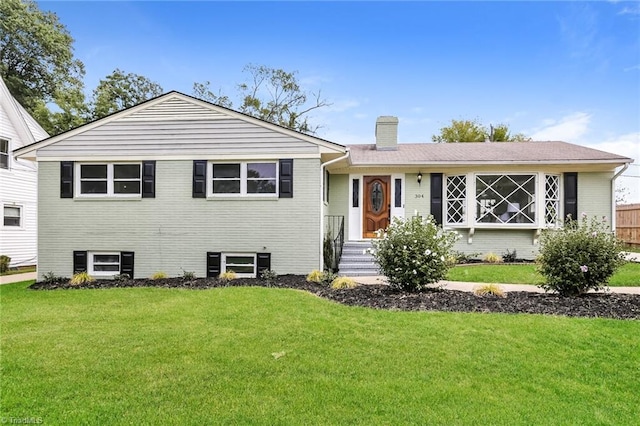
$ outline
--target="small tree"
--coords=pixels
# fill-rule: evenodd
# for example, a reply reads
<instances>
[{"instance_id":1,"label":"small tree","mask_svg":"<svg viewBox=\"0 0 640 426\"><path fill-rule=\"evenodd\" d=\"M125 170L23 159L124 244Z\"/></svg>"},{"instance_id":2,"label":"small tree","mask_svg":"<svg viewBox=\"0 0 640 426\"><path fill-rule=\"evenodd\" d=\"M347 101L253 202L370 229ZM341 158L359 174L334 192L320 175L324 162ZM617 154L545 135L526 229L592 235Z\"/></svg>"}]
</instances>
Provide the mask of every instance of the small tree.
<instances>
[{"instance_id":1,"label":"small tree","mask_svg":"<svg viewBox=\"0 0 640 426\"><path fill-rule=\"evenodd\" d=\"M379 231L381 238L373 241L374 249L374 255L383 273L387 278L391 286L398 289L412 291L420 291L428 285L439 281L445 278L450 265L448 261L451 255L451 250L458 237L457 233L450 231L445 231L435 224L432 217L425 219L418 217L404 219L395 218L386 231Z\"/></svg>"},{"instance_id":2,"label":"small tree","mask_svg":"<svg viewBox=\"0 0 640 426\"><path fill-rule=\"evenodd\" d=\"M566 223L563 228L545 230L541 237L541 247L538 259L538 270L545 278L545 283L540 286L547 291L555 291L562 295L576 295L585 293L591 289L598 290L604 287L617 268L625 262L622 252L622 244L608 226L604 217L601 221L594 217L589 220L584 212L581 219Z\"/></svg>"}]
</instances>

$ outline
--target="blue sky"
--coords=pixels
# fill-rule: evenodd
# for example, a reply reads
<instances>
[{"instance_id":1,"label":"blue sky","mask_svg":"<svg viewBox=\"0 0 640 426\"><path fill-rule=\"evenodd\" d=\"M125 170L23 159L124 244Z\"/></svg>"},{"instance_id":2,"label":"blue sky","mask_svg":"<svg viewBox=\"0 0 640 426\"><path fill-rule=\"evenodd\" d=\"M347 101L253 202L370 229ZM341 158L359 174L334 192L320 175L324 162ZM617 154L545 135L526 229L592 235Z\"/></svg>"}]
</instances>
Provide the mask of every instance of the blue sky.
<instances>
[{"instance_id":1,"label":"blue sky","mask_svg":"<svg viewBox=\"0 0 640 426\"><path fill-rule=\"evenodd\" d=\"M40 1L40 9L54 11L75 39L75 55L85 63L87 93L116 68L145 76L159 83L165 91L176 90L191 95L194 82L210 81L212 88L234 96L236 84L247 80L242 68L250 63L297 72L305 90L318 92L333 105L313 113L311 121L322 126L317 135L341 144L373 143L375 118L380 115L399 116L399 142L429 142L433 134L454 119L475 119L487 124L507 123L514 132L521 132L538 140L562 140L633 157L636 162L624 174L640 177L640 3L616 1L580 2L246 2L66 2ZM626 177L620 181L629 193L626 200L640 203L640 178Z\"/></svg>"}]
</instances>

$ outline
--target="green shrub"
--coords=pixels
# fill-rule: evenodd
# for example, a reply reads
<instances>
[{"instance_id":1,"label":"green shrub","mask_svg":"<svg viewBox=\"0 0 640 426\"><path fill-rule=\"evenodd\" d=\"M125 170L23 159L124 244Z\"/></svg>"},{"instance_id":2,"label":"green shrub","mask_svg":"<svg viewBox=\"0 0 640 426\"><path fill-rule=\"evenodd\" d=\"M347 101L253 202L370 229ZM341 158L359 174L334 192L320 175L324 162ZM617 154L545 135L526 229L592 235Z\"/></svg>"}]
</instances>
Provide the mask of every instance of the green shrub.
<instances>
[{"instance_id":1,"label":"green shrub","mask_svg":"<svg viewBox=\"0 0 640 426\"><path fill-rule=\"evenodd\" d=\"M611 231L606 223L606 219L599 220L595 217L589 220L583 212L581 219L567 223L560 229L550 229L543 231L540 241L541 245L540 252L538 259L538 271L545 277L545 283L539 286L548 291L555 291L562 295L573 295L582 294L592 289L599 290L606 286L609 279L618 267L624 263L624 258L621 252L622 244Z\"/></svg>"},{"instance_id":2,"label":"green shrub","mask_svg":"<svg viewBox=\"0 0 640 426\"><path fill-rule=\"evenodd\" d=\"M67 278L55 275L55 273L51 271L48 272L43 274L43 279L41 280L45 283L49 284L53 284L67 282L70 280Z\"/></svg>"},{"instance_id":3,"label":"green shrub","mask_svg":"<svg viewBox=\"0 0 640 426\"><path fill-rule=\"evenodd\" d=\"M183 271L182 279L185 280L194 280L196 277L195 272L191 271L187 271L181 268Z\"/></svg>"},{"instance_id":4,"label":"green shrub","mask_svg":"<svg viewBox=\"0 0 640 426\"><path fill-rule=\"evenodd\" d=\"M347 289L354 288L358 285L357 284L354 280L348 277L336 277L331 283L331 288L336 289Z\"/></svg>"},{"instance_id":5,"label":"green shrub","mask_svg":"<svg viewBox=\"0 0 640 426\"><path fill-rule=\"evenodd\" d=\"M373 241L374 248L373 252L382 272L387 278L392 287L409 291L419 291L428 285L439 281L445 278L451 263L448 259L452 258L451 249L458 237L457 233L450 231L444 231L433 222L433 218L412 217L405 219L395 218L386 231L379 231L380 238Z\"/></svg>"},{"instance_id":6,"label":"green shrub","mask_svg":"<svg viewBox=\"0 0 640 426\"><path fill-rule=\"evenodd\" d=\"M507 249L505 253L502 256L502 261L506 263L512 263L516 262L517 258L517 252L515 248L513 251L511 251Z\"/></svg>"},{"instance_id":7,"label":"green shrub","mask_svg":"<svg viewBox=\"0 0 640 426\"><path fill-rule=\"evenodd\" d=\"M332 238L331 240L330 235L326 235L323 242L323 246L324 266L325 270L329 270L333 271L334 266L333 263L334 252Z\"/></svg>"},{"instance_id":8,"label":"green shrub","mask_svg":"<svg viewBox=\"0 0 640 426\"><path fill-rule=\"evenodd\" d=\"M275 271L267 269L264 269L260 274L260 278L266 282L268 286L272 286L275 282L277 279L278 275Z\"/></svg>"},{"instance_id":9,"label":"green shrub","mask_svg":"<svg viewBox=\"0 0 640 426\"><path fill-rule=\"evenodd\" d=\"M168 278L168 276L165 272L161 271L157 271L159 272L155 272L150 278L153 280L164 279Z\"/></svg>"},{"instance_id":10,"label":"green shrub","mask_svg":"<svg viewBox=\"0 0 640 426\"><path fill-rule=\"evenodd\" d=\"M491 252L489 253L487 253L483 258L484 262L495 264L496 263L501 263L502 261L502 257L498 256L498 255Z\"/></svg>"},{"instance_id":11,"label":"green shrub","mask_svg":"<svg viewBox=\"0 0 640 426\"><path fill-rule=\"evenodd\" d=\"M0 255L0 273L4 273L8 271L11 259L9 256L4 255Z\"/></svg>"},{"instance_id":12,"label":"green shrub","mask_svg":"<svg viewBox=\"0 0 640 426\"><path fill-rule=\"evenodd\" d=\"M90 283L95 281L95 277L94 279L88 272L81 272L73 275L69 282L70 285L74 286L78 286Z\"/></svg>"}]
</instances>

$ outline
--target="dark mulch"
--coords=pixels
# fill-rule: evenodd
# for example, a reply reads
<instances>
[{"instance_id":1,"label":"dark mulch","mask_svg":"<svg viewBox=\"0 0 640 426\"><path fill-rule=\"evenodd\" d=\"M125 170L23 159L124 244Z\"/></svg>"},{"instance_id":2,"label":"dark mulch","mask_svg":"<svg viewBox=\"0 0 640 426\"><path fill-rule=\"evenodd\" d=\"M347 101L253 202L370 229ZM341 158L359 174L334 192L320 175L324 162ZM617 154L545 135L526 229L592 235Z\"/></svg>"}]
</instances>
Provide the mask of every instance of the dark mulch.
<instances>
[{"instance_id":1,"label":"dark mulch","mask_svg":"<svg viewBox=\"0 0 640 426\"><path fill-rule=\"evenodd\" d=\"M232 286L267 286L277 288L289 288L303 290L343 304L389 310L420 311L472 312L491 313L523 313L557 315L577 317L598 317L620 319L640 319L640 295L623 294L591 293L582 296L564 297L559 295L524 292L506 292L506 297L488 296L480 297L468 292L449 290L430 289L419 293L409 293L395 290L385 285L363 285L353 289L333 290L322 284L307 282L304 276L292 275L282 275L273 283L258 279L237 279L230 282L224 282L217 279L207 279L199 278L191 280L172 278L155 280L141 279L117 281L113 280L99 280L93 283L81 286L71 286L65 281L54 283L37 282L30 286L31 289L42 290L65 289L90 289L132 287L160 287L171 288L204 289Z\"/></svg>"}]
</instances>

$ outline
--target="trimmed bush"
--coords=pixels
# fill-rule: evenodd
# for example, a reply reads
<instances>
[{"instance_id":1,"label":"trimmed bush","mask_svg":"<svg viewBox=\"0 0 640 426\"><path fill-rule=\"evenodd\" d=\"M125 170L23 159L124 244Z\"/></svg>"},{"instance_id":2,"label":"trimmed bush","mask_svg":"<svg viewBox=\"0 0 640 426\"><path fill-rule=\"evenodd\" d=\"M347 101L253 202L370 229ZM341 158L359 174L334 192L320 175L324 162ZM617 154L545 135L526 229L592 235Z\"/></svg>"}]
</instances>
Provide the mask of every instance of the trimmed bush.
<instances>
[{"instance_id":1,"label":"trimmed bush","mask_svg":"<svg viewBox=\"0 0 640 426\"><path fill-rule=\"evenodd\" d=\"M585 293L590 290L599 290L605 287L617 268L625 262L622 252L622 244L611 231L604 217L600 220L594 217L589 220L583 212L581 219L569 222L561 229L550 229L543 231L540 241L541 245L538 261L538 271L545 277L545 283L539 286L548 291L553 291L563 295L576 295Z\"/></svg>"},{"instance_id":2,"label":"trimmed bush","mask_svg":"<svg viewBox=\"0 0 640 426\"><path fill-rule=\"evenodd\" d=\"M451 263L448 259L453 257L451 250L459 235L453 231L445 231L433 222L432 216L427 218L415 217L405 219L395 218L386 231L378 231L381 238L373 241L374 248L373 252L382 272L387 278L391 286L398 289L409 291L420 291L428 285L439 281L445 278Z\"/></svg>"}]
</instances>

